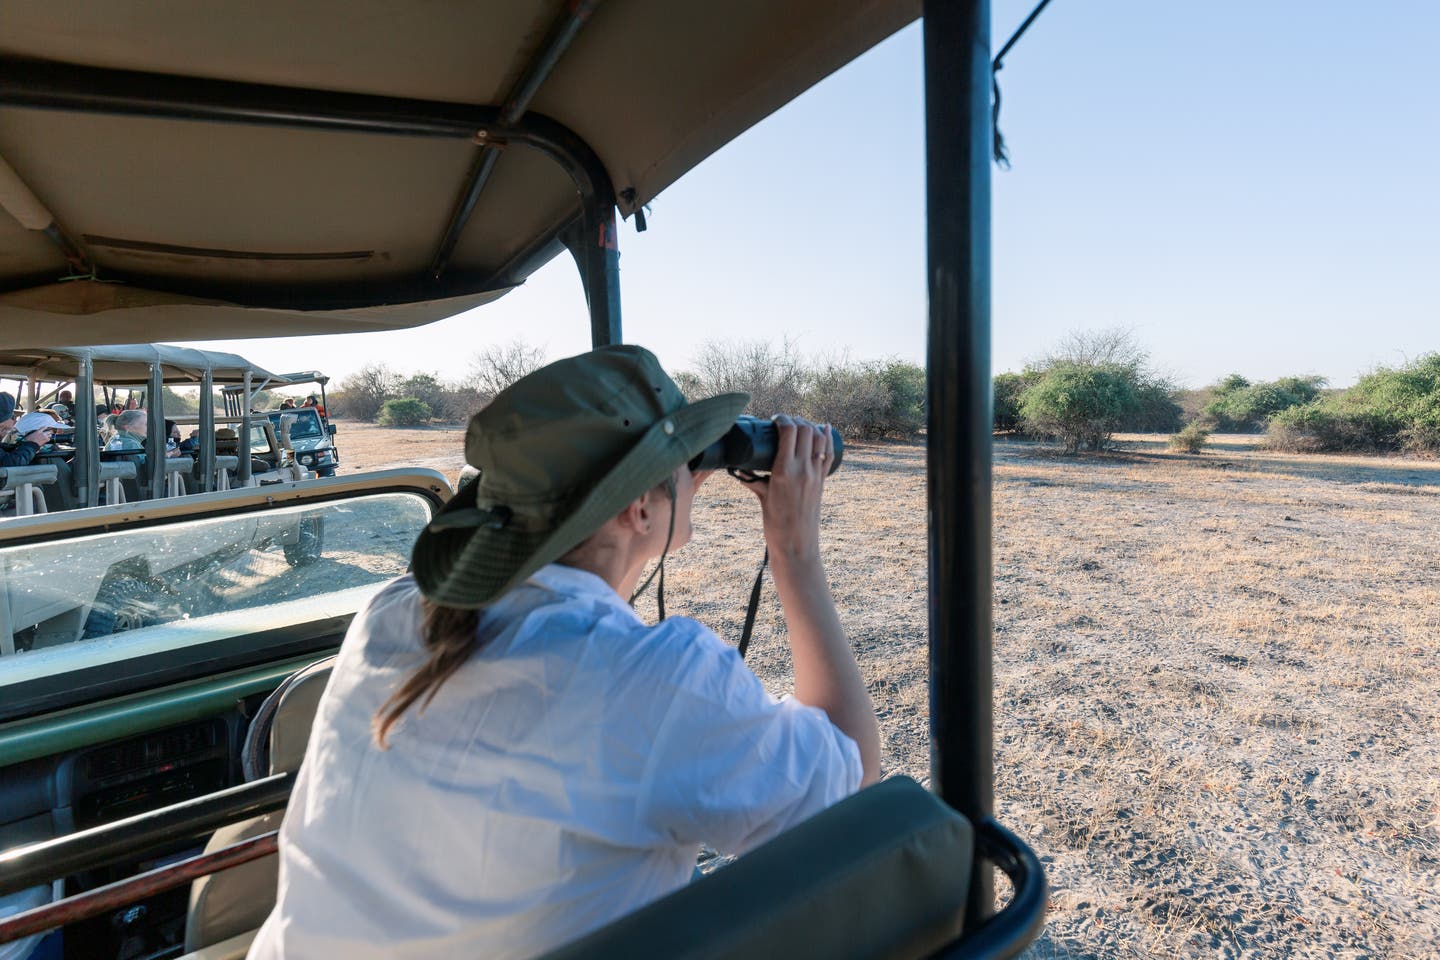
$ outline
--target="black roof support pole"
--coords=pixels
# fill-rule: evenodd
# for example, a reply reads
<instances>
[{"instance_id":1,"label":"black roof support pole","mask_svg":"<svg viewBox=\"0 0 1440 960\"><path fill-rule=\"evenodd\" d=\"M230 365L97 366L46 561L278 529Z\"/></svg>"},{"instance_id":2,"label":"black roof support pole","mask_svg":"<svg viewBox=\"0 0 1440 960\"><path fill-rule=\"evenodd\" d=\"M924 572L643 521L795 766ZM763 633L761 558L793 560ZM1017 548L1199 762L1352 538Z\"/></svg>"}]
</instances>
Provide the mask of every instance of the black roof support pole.
<instances>
[{"instance_id":1,"label":"black roof support pole","mask_svg":"<svg viewBox=\"0 0 1440 960\"><path fill-rule=\"evenodd\" d=\"M541 85L599 4L600 0L580 0L569 4L552 25L539 51L510 89L500 113L500 124L513 124L525 111ZM464 228L500 156L500 150L488 143L488 134L481 130L476 136L480 147L474 159L430 268L431 275L437 279L445 272Z\"/></svg>"},{"instance_id":2,"label":"black roof support pole","mask_svg":"<svg viewBox=\"0 0 1440 960\"><path fill-rule=\"evenodd\" d=\"M560 238L572 255L580 272L590 312L593 347L622 343L621 312L619 295L618 234L613 194L607 206L603 200L586 203L580 220L572 223L559 234Z\"/></svg>"},{"instance_id":3,"label":"black roof support pole","mask_svg":"<svg viewBox=\"0 0 1440 960\"><path fill-rule=\"evenodd\" d=\"M990 258L990 160L991 146L989 0L925 0L924 7L929 323L928 338L928 483L931 781L945 801L977 823L989 817L993 804L992 736ZM993 913L993 869L977 862L966 912L966 927L974 929Z\"/></svg>"}]
</instances>

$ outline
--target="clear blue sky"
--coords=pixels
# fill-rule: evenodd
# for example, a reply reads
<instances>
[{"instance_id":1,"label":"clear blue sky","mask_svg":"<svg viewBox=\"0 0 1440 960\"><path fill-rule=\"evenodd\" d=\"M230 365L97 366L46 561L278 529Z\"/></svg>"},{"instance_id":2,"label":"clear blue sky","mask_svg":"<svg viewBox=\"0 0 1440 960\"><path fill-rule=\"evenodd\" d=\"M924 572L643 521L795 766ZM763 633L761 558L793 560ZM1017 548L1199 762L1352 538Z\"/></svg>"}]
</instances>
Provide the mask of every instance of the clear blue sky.
<instances>
[{"instance_id":1,"label":"clear blue sky","mask_svg":"<svg viewBox=\"0 0 1440 960\"><path fill-rule=\"evenodd\" d=\"M1128 326L1181 384L1200 386L1236 369L1255 379L1310 372L1347 386L1364 370L1440 348L1440 7L1432 2L1065 0L1055 0L1005 62L1001 123L1014 168L993 171L994 370L1017 369L1069 330ZM803 353L923 360L926 317L921 39L918 23L856 61L712 157L656 199L647 234L621 228L625 339L650 346L673 369L684 369L706 338L793 340ZM556 357L588 348L583 296L572 261L561 257L497 304L421 331L229 344L272 370L321 365L338 379L371 359L455 378L478 350L520 338ZM993 18L996 50L1035 2L996 0Z\"/></svg>"}]
</instances>

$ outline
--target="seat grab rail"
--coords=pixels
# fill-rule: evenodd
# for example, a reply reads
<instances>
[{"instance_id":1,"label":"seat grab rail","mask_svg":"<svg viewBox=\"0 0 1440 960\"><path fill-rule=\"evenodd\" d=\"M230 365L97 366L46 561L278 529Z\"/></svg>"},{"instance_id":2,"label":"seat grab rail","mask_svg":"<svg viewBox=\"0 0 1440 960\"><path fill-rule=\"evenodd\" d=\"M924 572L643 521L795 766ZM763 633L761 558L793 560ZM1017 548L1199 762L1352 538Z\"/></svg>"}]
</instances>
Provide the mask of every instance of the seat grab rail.
<instances>
[{"instance_id":1,"label":"seat grab rail","mask_svg":"<svg viewBox=\"0 0 1440 960\"><path fill-rule=\"evenodd\" d=\"M278 831L272 831L210 852L185 859L106 885L16 914L0 921L0 945L97 916L199 879L275 853L278 848Z\"/></svg>"},{"instance_id":2,"label":"seat grab rail","mask_svg":"<svg viewBox=\"0 0 1440 960\"><path fill-rule=\"evenodd\" d=\"M85 870L96 869L173 845L177 841L206 836L221 826L285 808L292 790L294 775L288 771L106 824L0 853L0 897Z\"/></svg>"}]
</instances>

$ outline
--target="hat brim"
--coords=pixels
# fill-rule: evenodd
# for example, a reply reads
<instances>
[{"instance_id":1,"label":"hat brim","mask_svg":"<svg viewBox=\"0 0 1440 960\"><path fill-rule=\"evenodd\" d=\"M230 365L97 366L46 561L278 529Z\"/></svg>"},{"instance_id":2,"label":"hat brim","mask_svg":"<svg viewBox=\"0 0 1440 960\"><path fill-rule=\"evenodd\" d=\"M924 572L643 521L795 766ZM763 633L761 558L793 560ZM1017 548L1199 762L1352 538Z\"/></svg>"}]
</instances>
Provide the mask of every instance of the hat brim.
<instances>
[{"instance_id":1,"label":"hat brim","mask_svg":"<svg viewBox=\"0 0 1440 960\"><path fill-rule=\"evenodd\" d=\"M26 434L40 430L44 430L54 433L66 433L73 432L76 428L55 419L47 414L42 414L34 421L28 424L24 421L33 414L27 414L16 421L14 429L21 434Z\"/></svg>"},{"instance_id":2,"label":"hat brim","mask_svg":"<svg viewBox=\"0 0 1440 960\"><path fill-rule=\"evenodd\" d=\"M526 529L522 520L457 529L434 523L421 532L413 552L413 571L423 594L435 604L473 609L491 602L585 540L638 496L659 484L678 467L687 463L729 430L750 399L744 394L725 394L689 403L655 423L611 469L583 495L558 523L541 530ZM467 484L438 516L485 507L478 502L479 482Z\"/></svg>"}]
</instances>

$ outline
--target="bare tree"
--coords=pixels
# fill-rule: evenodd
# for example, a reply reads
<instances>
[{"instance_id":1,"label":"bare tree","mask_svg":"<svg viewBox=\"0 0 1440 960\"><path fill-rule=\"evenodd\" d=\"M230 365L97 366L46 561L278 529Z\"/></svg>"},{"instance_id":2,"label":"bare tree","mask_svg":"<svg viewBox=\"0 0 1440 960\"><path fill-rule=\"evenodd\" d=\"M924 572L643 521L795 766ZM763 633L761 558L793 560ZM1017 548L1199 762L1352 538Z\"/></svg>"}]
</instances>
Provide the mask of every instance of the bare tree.
<instances>
[{"instance_id":1,"label":"bare tree","mask_svg":"<svg viewBox=\"0 0 1440 960\"><path fill-rule=\"evenodd\" d=\"M1110 366L1139 371L1146 370L1150 354L1139 342L1133 330L1122 326L1096 331L1072 331L1063 337L1052 351L1030 364L1033 369L1044 370L1059 364L1071 364L1090 367Z\"/></svg>"},{"instance_id":2,"label":"bare tree","mask_svg":"<svg viewBox=\"0 0 1440 960\"><path fill-rule=\"evenodd\" d=\"M469 373L463 384L465 388L474 391L479 406L486 404L496 395L511 384L544 365L546 361L544 351L517 340L507 345L493 346L475 355L471 362Z\"/></svg>"},{"instance_id":3,"label":"bare tree","mask_svg":"<svg viewBox=\"0 0 1440 960\"><path fill-rule=\"evenodd\" d=\"M695 381L699 387L698 396L708 396L730 392L747 392L752 398L746 412L761 416L797 411L805 384L807 367L792 342L788 340L778 347L766 341L732 342L707 341L695 361Z\"/></svg>"},{"instance_id":4,"label":"bare tree","mask_svg":"<svg viewBox=\"0 0 1440 960\"><path fill-rule=\"evenodd\" d=\"M345 415L368 421L375 420L386 400L395 397L400 377L383 364L372 363L364 366L341 382L339 392L343 397L343 411Z\"/></svg>"}]
</instances>

